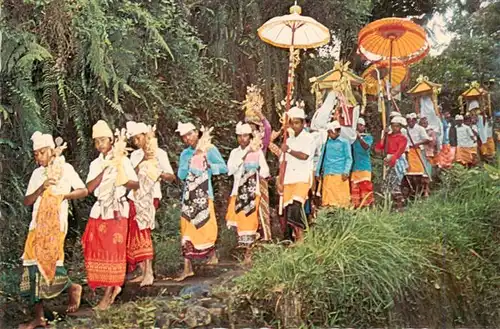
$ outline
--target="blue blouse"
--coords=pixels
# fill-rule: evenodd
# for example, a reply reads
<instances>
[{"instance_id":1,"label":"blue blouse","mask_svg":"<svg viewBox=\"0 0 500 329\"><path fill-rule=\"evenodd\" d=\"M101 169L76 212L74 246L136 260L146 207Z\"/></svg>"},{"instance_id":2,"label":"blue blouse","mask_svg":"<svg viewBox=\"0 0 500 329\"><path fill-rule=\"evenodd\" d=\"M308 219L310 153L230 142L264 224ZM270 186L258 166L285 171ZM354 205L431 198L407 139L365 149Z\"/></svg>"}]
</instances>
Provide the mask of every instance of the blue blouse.
<instances>
[{"instance_id":1,"label":"blue blouse","mask_svg":"<svg viewBox=\"0 0 500 329\"><path fill-rule=\"evenodd\" d=\"M208 169L209 181L209 189L208 193L212 201L214 197L213 190L211 179L212 175L224 174L228 172L227 166L223 158L218 149L214 146L207 152L206 157L207 161L210 166ZM182 151L179 161L179 166L177 175L180 179L184 181L188 175L189 171L195 175L200 175L202 171L194 168L190 168L190 163L191 159L194 155L196 150L192 147L188 147Z\"/></svg>"},{"instance_id":2,"label":"blue blouse","mask_svg":"<svg viewBox=\"0 0 500 329\"><path fill-rule=\"evenodd\" d=\"M371 159L370 157L371 147L374 141L372 135L366 134L361 137L369 146L369 148L365 150L362 146L359 140L356 140L353 144L353 167L352 171L372 171Z\"/></svg>"},{"instance_id":3,"label":"blue blouse","mask_svg":"<svg viewBox=\"0 0 500 329\"><path fill-rule=\"evenodd\" d=\"M340 137L334 139L328 138L326 143L323 145L321 154L316 171L316 176L320 176L323 172L323 175L334 175L349 174L351 169L352 164L352 160L351 147L348 141L345 140ZM323 158L326 154L326 158L323 162Z\"/></svg>"}]
</instances>

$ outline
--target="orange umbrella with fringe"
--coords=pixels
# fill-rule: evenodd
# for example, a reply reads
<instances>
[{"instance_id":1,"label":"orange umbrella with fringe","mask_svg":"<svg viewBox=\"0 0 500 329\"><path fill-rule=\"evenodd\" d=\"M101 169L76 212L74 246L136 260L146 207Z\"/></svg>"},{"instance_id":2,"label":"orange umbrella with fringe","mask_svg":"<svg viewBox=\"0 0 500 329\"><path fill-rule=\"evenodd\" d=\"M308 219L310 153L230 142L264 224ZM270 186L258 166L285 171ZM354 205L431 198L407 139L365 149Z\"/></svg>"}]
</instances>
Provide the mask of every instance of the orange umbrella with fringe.
<instances>
[{"instance_id":1,"label":"orange umbrella with fringe","mask_svg":"<svg viewBox=\"0 0 500 329\"><path fill-rule=\"evenodd\" d=\"M389 76L389 61L382 61L371 65L362 73L362 77L365 82L365 90L366 94L371 95L378 95L379 79L385 87L391 80L391 88L394 88L401 84L405 82L409 76L409 69L403 63L399 62L393 62L392 65L391 76Z\"/></svg>"},{"instance_id":2,"label":"orange umbrella with fringe","mask_svg":"<svg viewBox=\"0 0 500 329\"><path fill-rule=\"evenodd\" d=\"M408 19L392 17L390 18L384 18L373 22L365 26L358 34L358 52L370 61L375 62L383 60L397 60L406 64L406 65L420 61L428 54L430 47L425 29Z\"/></svg>"}]
</instances>

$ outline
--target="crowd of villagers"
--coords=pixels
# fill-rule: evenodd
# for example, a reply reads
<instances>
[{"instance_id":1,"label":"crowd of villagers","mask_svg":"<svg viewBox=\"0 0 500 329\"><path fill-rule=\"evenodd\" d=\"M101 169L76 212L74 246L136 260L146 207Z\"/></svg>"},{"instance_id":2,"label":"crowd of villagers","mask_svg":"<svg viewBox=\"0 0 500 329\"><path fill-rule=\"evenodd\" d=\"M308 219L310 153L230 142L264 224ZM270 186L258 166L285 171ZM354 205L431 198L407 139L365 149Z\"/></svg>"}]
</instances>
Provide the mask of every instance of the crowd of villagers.
<instances>
[{"instance_id":1,"label":"crowd of villagers","mask_svg":"<svg viewBox=\"0 0 500 329\"><path fill-rule=\"evenodd\" d=\"M183 272L173 280L183 280L194 275L192 261L196 259L206 260L214 266L218 261L215 250L218 231L214 202L213 175L231 175L234 179L225 219L227 226L235 228L240 247L244 248L244 263L251 263L251 250L257 240L272 241L268 182L272 176L265 156L268 150L287 164L284 176L276 185L280 197L281 225L286 239L300 243L306 229L314 219L316 209L322 207L358 208L374 204L371 155L372 151L383 153L386 169L383 190L392 197L396 210L403 209L405 198L417 195L429 196L429 180L435 168L449 168L454 161L470 167L478 163L478 140L483 141L479 152L486 158L494 157L495 149L490 122L483 112L453 118L445 111L441 119L444 129L440 137L428 125L426 117L411 113L405 118L398 112L391 112L390 124L377 144L365 128L365 121L359 114L359 96L323 120L321 115L313 117L314 125L306 116L303 106L294 106L287 112L288 128L273 131L269 122L261 112L262 101L248 102L244 120L234 127L238 146L232 150L226 163L216 146L211 143L211 129L199 129L191 123L179 123L176 131L186 147L180 154L176 176L165 151L159 148L154 127L141 122L127 122L126 128L114 132L104 120L97 121L92 128L92 137L99 156L91 162L85 182L61 154L67 146L61 139L36 131L32 137L34 157L38 167L32 172L23 204L34 207L22 259L24 269L20 286L21 293L34 307L35 319L20 328L46 327L42 301L54 298L66 290L69 297L67 312L76 312L80 305L82 287L69 279L64 264L64 242L68 227L68 201L94 195L96 200L90 212L82 240L87 283L91 289L104 288L104 293L95 308L103 311L112 304L121 290L128 273L139 273L133 280L144 286L153 285L154 278L152 265L154 253L151 231L155 228L155 215L162 198L160 184L178 179L183 182L180 225L182 249L184 260ZM260 90L252 86L246 99L261 99ZM289 138L280 146L274 142L285 134ZM127 142L135 145L135 151L128 155Z\"/></svg>"}]
</instances>

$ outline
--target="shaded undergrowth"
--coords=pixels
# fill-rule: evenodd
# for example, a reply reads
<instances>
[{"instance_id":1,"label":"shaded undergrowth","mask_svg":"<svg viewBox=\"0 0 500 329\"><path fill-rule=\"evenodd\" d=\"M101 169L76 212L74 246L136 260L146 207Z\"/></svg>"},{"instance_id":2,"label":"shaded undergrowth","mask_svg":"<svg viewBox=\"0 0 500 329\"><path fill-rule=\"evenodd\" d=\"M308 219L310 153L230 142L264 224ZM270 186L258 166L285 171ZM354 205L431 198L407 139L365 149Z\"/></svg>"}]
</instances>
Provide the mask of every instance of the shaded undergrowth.
<instances>
[{"instance_id":1,"label":"shaded undergrowth","mask_svg":"<svg viewBox=\"0 0 500 329\"><path fill-rule=\"evenodd\" d=\"M248 314L255 320L264 323L278 323L287 327L306 324L310 325L367 327L371 326L436 325L444 322L456 325L493 325L499 322L500 297L498 289L500 283L499 258L500 188L499 183L483 171L467 171L458 167L442 175L442 188L427 200L418 200L409 206L405 213L392 213L383 208L355 211L345 210L323 211L319 216L317 225L307 235L303 244L288 249L278 245L267 246L265 251L256 255L253 268L237 282L238 292L247 297L240 304L241 308L251 307L257 311Z\"/></svg>"}]
</instances>

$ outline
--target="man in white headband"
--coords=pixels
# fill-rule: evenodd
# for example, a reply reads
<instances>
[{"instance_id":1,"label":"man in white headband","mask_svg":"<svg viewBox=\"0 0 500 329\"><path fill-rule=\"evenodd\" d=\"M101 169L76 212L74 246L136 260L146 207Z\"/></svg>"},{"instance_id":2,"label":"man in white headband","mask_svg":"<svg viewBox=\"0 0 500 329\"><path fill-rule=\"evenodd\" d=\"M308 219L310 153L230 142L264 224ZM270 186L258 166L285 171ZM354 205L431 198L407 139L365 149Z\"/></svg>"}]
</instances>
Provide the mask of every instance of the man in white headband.
<instances>
[{"instance_id":1,"label":"man in white headband","mask_svg":"<svg viewBox=\"0 0 500 329\"><path fill-rule=\"evenodd\" d=\"M128 135L137 149L132 152L130 158L132 164L138 175L141 185L139 190L143 193L137 193L147 200L136 200L136 192L129 193L128 197L138 210L138 215L146 212L150 216L139 216L148 219L139 221L132 219L129 223L129 229L127 243L127 261L129 270L133 270L138 264L142 273L131 282L140 282L140 287L145 286L152 285L154 278L152 262L154 257L154 250L151 232L155 227L154 217L155 211L159 206L162 197L160 184L159 180L154 183L153 191L144 191L141 189L150 189L149 179L147 170L140 170L139 166L142 162L153 160L153 165L159 173L162 181L172 182L175 178L173 170L169 161L168 154L163 150L154 145L154 154L145 151L151 147L152 139L155 139L153 129L142 122L139 123L130 121L126 124ZM141 208L143 202L146 203L146 207ZM154 208L149 209L154 204ZM147 207L150 200L149 208Z\"/></svg>"},{"instance_id":2,"label":"man in white headband","mask_svg":"<svg viewBox=\"0 0 500 329\"><path fill-rule=\"evenodd\" d=\"M351 176L351 194L352 202L355 207L364 207L369 206L374 203L373 189L373 185L371 181L372 172L371 157L371 147L374 141L372 135L366 132L366 124L364 118L359 118L357 124L357 138L352 147L353 151L353 166Z\"/></svg>"},{"instance_id":3,"label":"man in white headband","mask_svg":"<svg viewBox=\"0 0 500 329\"><path fill-rule=\"evenodd\" d=\"M34 170L29 181L24 202L25 206L33 206L32 217L22 259L24 268L20 290L21 296L34 304L35 312L35 319L24 327L33 328L40 326L45 327L46 323L44 319L43 300L54 298L67 289L69 297L68 313L76 312L80 305L82 287L71 282L64 266L64 242L68 227L68 200L84 198L88 193L84 183L71 165L65 162L64 157L60 156L61 149L56 150L52 135L35 132L32 137L34 156L39 167ZM41 235L45 239L38 239Z\"/></svg>"},{"instance_id":4,"label":"man in white headband","mask_svg":"<svg viewBox=\"0 0 500 329\"><path fill-rule=\"evenodd\" d=\"M467 167L472 167L474 163L475 158L477 155L477 146L476 137L473 131L470 126L464 124L464 117L461 115L456 115L455 119L456 125L457 146L456 155L455 161Z\"/></svg>"},{"instance_id":5,"label":"man in white headband","mask_svg":"<svg viewBox=\"0 0 500 329\"><path fill-rule=\"evenodd\" d=\"M303 109L298 107L294 107L288 111L287 115L291 129L293 133L282 146L282 153L281 161L285 160L287 164L282 186L278 181L278 189L282 195L288 234L293 231L296 240L299 241L303 239L303 231L306 227L307 221L303 208L305 203L309 196L309 191L312 183L313 157L315 149L315 142L311 134L304 130L306 115Z\"/></svg>"},{"instance_id":6,"label":"man in white headband","mask_svg":"<svg viewBox=\"0 0 500 329\"><path fill-rule=\"evenodd\" d=\"M377 144L375 150L380 153L385 152L384 164L389 167L383 186L384 192L391 194L393 200L398 211L403 210L404 196L401 187L402 180L406 174L408 164L404 155L407 144L407 138L401 133L402 127L406 125L406 120L401 116L397 116L391 119L391 132L385 135L383 139Z\"/></svg>"},{"instance_id":7,"label":"man in white headband","mask_svg":"<svg viewBox=\"0 0 500 329\"><path fill-rule=\"evenodd\" d=\"M352 159L351 146L349 142L341 137L341 126L338 121L334 121L327 124L327 129L328 137L326 142L322 148L319 164L316 170L316 177L322 179L321 199L322 199L321 205L325 207L334 207L345 208L349 207L350 203L349 175L352 164Z\"/></svg>"},{"instance_id":8,"label":"man in white headband","mask_svg":"<svg viewBox=\"0 0 500 329\"><path fill-rule=\"evenodd\" d=\"M261 197L260 188L260 178L265 178L269 177L269 169L263 152L261 149L261 141L260 137L251 136L253 132L250 125L239 122L236 127L236 133L239 146L231 151L228 162L228 175L233 176L234 180L231 196L226 216L227 226L236 228L239 245L245 249L245 256L244 263L251 263L251 248L258 237L260 209L259 209Z\"/></svg>"},{"instance_id":9,"label":"man in white headband","mask_svg":"<svg viewBox=\"0 0 500 329\"><path fill-rule=\"evenodd\" d=\"M105 288L104 295L96 307L100 310L105 310L112 304L119 293L124 282L126 273L126 245L128 222L131 214L129 201L126 197L127 189L136 191L139 187L138 177L128 157L121 152L125 152L126 137L118 134L115 147L112 130L105 121L100 120L93 126L92 133L95 147L100 153L98 157L91 162L89 172L86 180L89 193L93 193L97 199L92 208L82 239L88 286L93 290L100 287Z\"/></svg>"},{"instance_id":10,"label":"man in white headband","mask_svg":"<svg viewBox=\"0 0 500 329\"><path fill-rule=\"evenodd\" d=\"M177 130L186 146L180 155L177 175L184 185L181 208L181 235L182 251L184 259L184 268L182 274L174 280L181 281L195 274L192 265L192 259L208 259L208 264L215 265L218 261L215 250L218 231L214 205L214 195L211 179L213 175L227 174L227 166L218 149L210 141L210 130L205 130L201 136L193 124L179 122Z\"/></svg>"},{"instance_id":11,"label":"man in white headband","mask_svg":"<svg viewBox=\"0 0 500 329\"><path fill-rule=\"evenodd\" d=\"M409 166L407 174L409 178L412 188L412 195L421 195L424 190L424 177L428 177L431 175L426 171L425 164L426 160L425 155L422 150L425 145L431 142L431 138L427 135L426 129L419 125L417 122L418 117L416 113L412 113L408 115L408 127L407 136L409 144L409 149L407 154Z\"/></svg>"}]
</instances>

